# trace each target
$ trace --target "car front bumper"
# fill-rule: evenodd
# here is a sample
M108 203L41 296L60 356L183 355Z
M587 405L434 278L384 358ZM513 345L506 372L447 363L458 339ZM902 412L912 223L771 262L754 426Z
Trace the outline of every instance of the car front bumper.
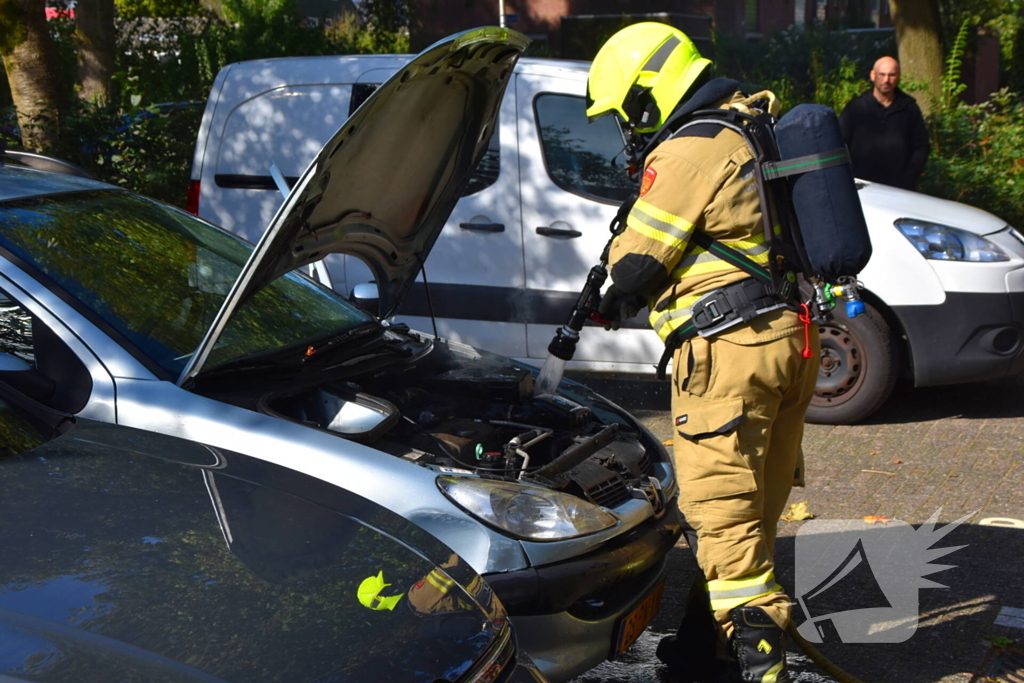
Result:
M914 386L934 386L1001 378L1024 371L1024 292L1012 291L1001 293L981 293L947 292L945 301L937 305L915 306L894 306L893 311L901 322L912 352Z
M564 681L597 665L610 656L619 621L662 581L667 555L681 534L676 502L673 498L662 518L641 525L587 554L557 563L509 572L484 575L486 579L506 608L516 629L520 645L532 658L551 681Z

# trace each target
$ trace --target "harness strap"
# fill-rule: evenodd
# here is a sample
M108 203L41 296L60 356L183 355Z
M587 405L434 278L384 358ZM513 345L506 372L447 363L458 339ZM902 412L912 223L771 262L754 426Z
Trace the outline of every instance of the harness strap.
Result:
M757 263L741 252L726 245L721 241L711 237L701 231L695 231L691 236L691 240L699 246L721 259L730 263L749 275L766 284L772 284L772 279L768 269Z
M681 326L669 334L665 341L665 349L657 366L657 379L665 380L667 364L682 343L696 336L711 337L739 324L748 323L764 313L792 306L773 292L769 284L751 278L747 278L716 289L702 296L693 304L691 318Z
M762 163L762 173L766 179L771 180L852 163L846 146L824 152L787 159L776 162L768 161Z

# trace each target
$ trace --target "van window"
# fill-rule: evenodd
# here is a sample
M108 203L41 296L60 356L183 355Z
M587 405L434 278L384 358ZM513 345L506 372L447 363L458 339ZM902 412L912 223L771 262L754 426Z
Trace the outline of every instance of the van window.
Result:
M500 157L499 137L500 133L500 120L495 123L495 129L490 139L488 147L462 194L462 196L472 195L494 184L497 180L499 175Z
M541 140L545 164L552 181L561 189L592 199L618 203L624 201L634 189L625 169L624 144L616 123L608 116L588 124L584 98L558 94L541 94L534 101L536 119Z
M496 121L496 126L487 149L468 183L461 196L465 197L481 191L494 184L498 180L500 164L500 154L499 137L500 123ZM349 109L350 117L356 110L381 84L358 83L353 86Z
M346 119L352 90L352 85L324 85L293 86L271 90L245 102L232 111L226 122L216 168L219 185L230 187L258 187L275 188L268 171L274 163L291 182L297 179Z

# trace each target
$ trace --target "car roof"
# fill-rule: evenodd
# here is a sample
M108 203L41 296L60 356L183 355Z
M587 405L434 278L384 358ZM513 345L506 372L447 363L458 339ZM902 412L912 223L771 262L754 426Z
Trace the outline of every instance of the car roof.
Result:
M253 85L252 78L257 75L256 83L263 86L277 85L274 75L279 79L294 80L301 74L303 84L320 77L326 82L335 82L338 72L322 71L314 78L309 67L311 63L328 64L353 68L351 77L355 78L372 68L399 68L416 56L412 54L391 54L369 55L358 55L291 57L272 58L239 62L230 65L232 79L242 79L251 90ZM585 77L590 67L590 62L586 61L545 58L525 58L519 59L515 72L539 75L581 75Z
M587 61L546 58L521 58L518 63L516 69L517 73L527 73L541 75L564 75L568 72L585 76L589 71L591 63Z
M0 201L5 201L41 195L105 189L119 189L114 186L82 177L35 170L4 163L0 163Z

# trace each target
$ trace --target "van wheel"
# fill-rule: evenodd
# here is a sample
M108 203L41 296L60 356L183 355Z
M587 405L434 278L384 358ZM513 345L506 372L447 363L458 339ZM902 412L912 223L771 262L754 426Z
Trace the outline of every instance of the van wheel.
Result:
M806 422L826 424L850 424L860 421L877 411L892 393L897 377L897 363L888 325L876 309L866 303L864 313L851 319L846 316L844 305L835 306L833 320L819 327L821 355L816 391L806 416Z

